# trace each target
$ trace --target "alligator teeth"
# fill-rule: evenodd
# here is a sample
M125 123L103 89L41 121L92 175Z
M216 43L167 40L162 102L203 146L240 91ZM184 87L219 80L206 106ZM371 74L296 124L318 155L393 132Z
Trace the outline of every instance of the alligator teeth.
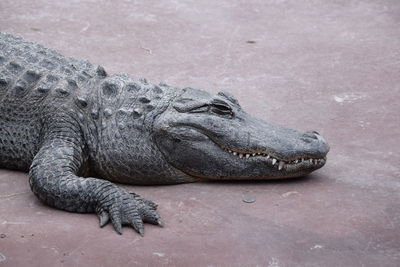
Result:
M281 170L284 166L284 162L282 161L280 161L278 166L278 170Z
M265 157L267 160L270 159L272 160L272 165L275 166L278 162L278 170L282 170L287 165L292 165L304 162L315 165L322 164L325 162L326 158L315 159L313 158L299 158L295 160L287 161L279 160L266 153L257 152L255 153L242 153L236 152L228 149L224 149L234 155L239 157L240 159L245 158L247 159L251 157L260 156Z

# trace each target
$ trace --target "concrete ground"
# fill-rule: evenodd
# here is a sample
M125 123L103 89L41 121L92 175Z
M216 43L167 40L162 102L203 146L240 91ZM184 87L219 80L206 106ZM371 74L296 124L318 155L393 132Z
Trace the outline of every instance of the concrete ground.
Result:
M83 58L104 66L110 73L125 72L135 77L145 77L155 83L163 81L176 86L201 88L214 92L225 90L234 93L248 112L271 122L303 130L317 130L329 141L331 148L326 166L305 178L288 181L253 182L199 183L168 186L125 186L130 189L160 204L159 211L166 224L165 228L147 225L144 239L127 227L122 236L116 234L110 225L100 230L96 215L67 213L44 206L31 194L26 173L0 170L0 266L292 266L400 266L400 104L400 2L396 0L297 1L281 0L123 1L89 0L61 1L1 0L0 5L0 31L16 34L58 50L65 55ZM255 203L243 203L245 197L255 198Z

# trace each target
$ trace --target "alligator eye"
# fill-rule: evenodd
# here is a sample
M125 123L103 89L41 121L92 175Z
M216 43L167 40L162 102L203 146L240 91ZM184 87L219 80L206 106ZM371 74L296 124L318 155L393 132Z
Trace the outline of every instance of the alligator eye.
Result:
M213 103L211 106L211 111L219 115L233 115L233 114L232 110L230 106L224 103Z

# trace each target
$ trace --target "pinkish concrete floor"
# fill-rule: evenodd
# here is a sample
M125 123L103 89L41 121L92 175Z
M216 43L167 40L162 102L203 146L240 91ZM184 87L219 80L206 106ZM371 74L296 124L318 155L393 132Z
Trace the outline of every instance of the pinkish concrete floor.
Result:
M306 178L284 182L204 183L150 187L126 186L160 204L160 213L166 223L165 229L147 225L144 239L127 227L123 236L117 235L110 225L100 230L95 215L72 214L43 206L30 192L26 174L0 169L0 266L293 266L400 266L400 104L400 2L395 0L337 1L291 1L277 0L231 1L105 1L17 1L1 0L0 5L0 31L16 34L56 49L66 55L89 59L93 63L104 65L109 72L125 72L137 77L143 76L154 82L164 81L172 85L197 87L216 92L222 89L234 93L249 112L270 121L303 130L316 129L331 143L328 165ZM254 197L257 202L250 204L242 203L243 197Z

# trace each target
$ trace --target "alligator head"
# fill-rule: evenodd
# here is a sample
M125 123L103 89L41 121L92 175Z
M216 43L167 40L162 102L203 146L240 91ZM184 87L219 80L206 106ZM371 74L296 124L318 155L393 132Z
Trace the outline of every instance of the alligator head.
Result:
M204 91L190 88L186 88L154 122L154 136L157 145L167 161L177 169L193 177L211 179L275 179L302 176L322 167L325 163L329 147L325 140L315 131L303 132L270 124L266 122L251 116L242 110L237 100L228 93L221 92L214 96Z

